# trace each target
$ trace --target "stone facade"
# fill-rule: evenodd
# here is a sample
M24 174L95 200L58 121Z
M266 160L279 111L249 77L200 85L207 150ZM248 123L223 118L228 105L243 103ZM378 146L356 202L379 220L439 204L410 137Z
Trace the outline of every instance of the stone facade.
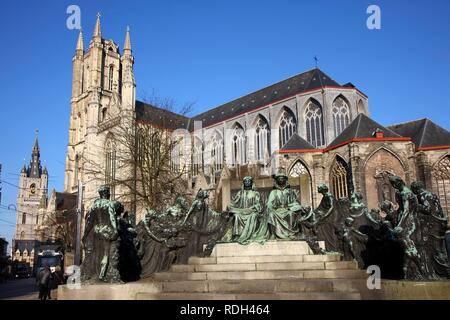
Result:
M102 39L99 17L89 47L85 52L82 32L79 37L73 63L73 79L70 124L65 173L65 192L75 194L79 180L84 186L84 206L89 207L100 184L114 184L114 178L108 170L113 167L115 176L127 174L114 158L121 151L119 146L111 146L108 141L116 134L115 129L127 121L132 126L134 121L144 121L148 124L169 130L184 129L190 141L185 143L182 159L172 159L186 165L192 169L189 175L193 195L200 188L214 189L210 197L218 210L226 207L235 191L239 188L242 177L249 174L255 177L256 186L265 193L269 192L273 184L271 176L279 167L285 167L290 175L290 182L298 191L301 202L317 206L320 200L317 185L326 183L337 197L344 197L354 190L362 193L370 208L376 207L384 199L393 200L393 190L386 182L386 174L394 173L404 178L407 184L415 180L424 180L427 189L440 192L445 210L449 211L450 170L436 181L436 168L446 171L446 162L450 157L450 133L439 127L442 143L433 146L419 144L416 139L425 129L413 134L397 133L396 129L385 128L369 118L368 97L350 83L341 86L317 68L284 80L191 118L160 110L136 100L133 68L134 60L131 49L130 34L127 30L123 52L112 40ZM143 216L145 208L135 207L129 191L118 185L113 196L125 203L126 210L135 210L139 221ZM141 110L147 110L148 116L142 119ZM290 143L298 148L286 148Z

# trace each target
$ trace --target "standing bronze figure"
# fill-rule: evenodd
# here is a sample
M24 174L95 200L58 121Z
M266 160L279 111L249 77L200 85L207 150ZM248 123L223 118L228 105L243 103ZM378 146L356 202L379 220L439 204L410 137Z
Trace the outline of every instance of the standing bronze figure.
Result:
M101 281L113 283L122 283L118 267L119 263L119 248L120 242L116 209L121 208L118 204L110 200L110 190L108 186L101 186L98 191L101 198L95 200L91 208L87 214L86 219L84 235L82 240L85 252L85 258L81 266L82 281Z

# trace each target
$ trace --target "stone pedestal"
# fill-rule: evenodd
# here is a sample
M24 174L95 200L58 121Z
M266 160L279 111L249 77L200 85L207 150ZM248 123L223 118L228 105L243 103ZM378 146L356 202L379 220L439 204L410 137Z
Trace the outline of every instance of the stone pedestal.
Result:
M369 290L366 285L368 274L363 270L359 270L356 261L341 261L341 254L314 255L305 241L270 241L262 245L254 243L245 246L235 243L217 244L210 257L191 257L186 265L173 265L169 271L154 274L152 278L121 285L100 284L83 286L79 289L70 290L67 286L61 286L58 291L58 299L124 299L153 300L166 299L193 300L218 299L222 300L251 299L265 300L288 299L300 300L335 299L450 299L450 282L418 283L399 281L383 281L381 290Z

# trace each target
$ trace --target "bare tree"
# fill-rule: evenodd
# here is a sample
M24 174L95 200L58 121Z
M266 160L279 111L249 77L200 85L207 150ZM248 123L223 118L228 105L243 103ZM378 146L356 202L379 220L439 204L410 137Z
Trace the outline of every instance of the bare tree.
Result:
M190 197L188 185L188 174L190 166L190 136L174 135L168 122L170 117L160 119L157 125L151 123L136 121L131 114L127 117L122 115L119 123L109 129L108 138L110 145L107 147L105 157L91 157L84 167L85 174L91 175L99 182L109 184L117 200L130 204L133 211L138 207L159 210L172 203L177 196ZM161 109L168 114L176 109L185 114L189 113L192 109L193 103L177 107L174 99L168 98L160 98L153 95L144 99L146 103L156 107L155 112ZM98 146L97 150L103 150L103 146Z
M63 247L64 251L70 252L73 248L74 243L75 239L76 221L77 213L76 208L68 210L60 210L51 212L46 214L43 221L41 222L37 231L42 241L46 241L59 242Z

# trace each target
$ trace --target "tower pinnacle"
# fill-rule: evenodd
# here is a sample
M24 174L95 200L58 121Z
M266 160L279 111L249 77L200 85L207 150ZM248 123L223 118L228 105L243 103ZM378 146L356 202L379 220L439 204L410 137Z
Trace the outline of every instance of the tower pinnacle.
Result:
M124 50L124 54L131 54L131 45L130 34L130 30L129 26L127 26L126 37L125 36Z
M82 54L84 50L84 46L83 37L82 28L80 28L79 35L76 48L77 53L79 50Z
M100 41L101 39L101 32L100 13L97 13L97 18L94 30L93 37L94 42L95 40Z

